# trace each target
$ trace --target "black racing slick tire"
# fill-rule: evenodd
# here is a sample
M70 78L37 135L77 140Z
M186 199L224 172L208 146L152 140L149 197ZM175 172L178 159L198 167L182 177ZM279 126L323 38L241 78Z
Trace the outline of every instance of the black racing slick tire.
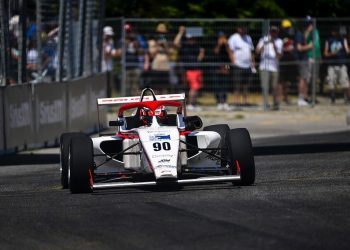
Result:
M232 172L239 172L241 177L240 182L233 184L237 184L245 186L254 184L255 180L255 166L253 150L250 135L247 129L243 128L236 128L238 129L233 129L229 131L226 137L227 144L229 157L232 167L237 168Z
M61 184L63 189L67 189L68 187L68 166L69 146L72 138L76 136L80 136L85 134L77 132L73 132L71 133L63 133L60 138L60 162L61 180Z
M69 150L69 157L68 174L69 186L71 193L88 193L92 192L93 184L93 146L91 138L85 135L81 136L76 136L71 139Z
M226 143L226 136L230 130L229 126L226 124L216 124L218 125L213 125L207 126L203 128L203 131L212 131L216 132L220 135L221 139L221 140L218 147L222 149L220 155L222 158L227 159L228 155ZM221 160L221 167L225 167L227 164L227 162Z

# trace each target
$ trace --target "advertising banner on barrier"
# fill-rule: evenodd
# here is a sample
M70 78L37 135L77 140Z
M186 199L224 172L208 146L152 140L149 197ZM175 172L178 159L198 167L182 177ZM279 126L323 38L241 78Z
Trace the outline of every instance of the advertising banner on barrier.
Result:
M35 143L35 127L32 104L32 89L31 85L23 85L7 86L4 90L4 95L5 115L4 113L5 124L6 138L5 136L6 144L6 150L11 151L15 149L21 150L27 146L31 145Z
M89 105L89 93L90 87L87 79L81 79L66 83L68 93L68 109L67 107L68 115L67 113L68 121L68 131L75 132L79 131L84 132L92 132L92 129L89 123L89 117L88 113Z
M4 153L4 146L5 148L4 142L5 134L4 129L4 125L3 108L3 87L0 87L0 155Z
M46 83L35 84L34 98L36 138L35 139L37 143L44 143L47 145L54 145L58 140L61 134L66 131L66 84L61 83L50 84Z
M89 100L89 123L96 132L98 125L97 101L98 98L103 98L107 97L107 83L106 74L102 74L86 80L89 82L90 89ZM102 128L106 127L107 122L106 119L107 111L107 107L100 107L99 111L100 121L100 127Z

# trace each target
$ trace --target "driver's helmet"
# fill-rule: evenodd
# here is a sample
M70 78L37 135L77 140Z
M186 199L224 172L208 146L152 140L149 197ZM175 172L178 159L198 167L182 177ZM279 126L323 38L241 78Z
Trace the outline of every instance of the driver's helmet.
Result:
M142 125L147 126L151 125L152 121L153 112L150 109L146 108L141 108L139 112L140 116L140 120L142 124Z

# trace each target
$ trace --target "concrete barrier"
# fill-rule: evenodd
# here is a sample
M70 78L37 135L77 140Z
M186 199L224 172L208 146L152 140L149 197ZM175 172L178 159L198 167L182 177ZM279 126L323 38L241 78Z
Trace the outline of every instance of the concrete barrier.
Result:
M3 106L4 102L3 101L3 92L4 88L2 87L0 87L0 155L4 154L5 146L5 134L4 125Z
M62 132L71 131L81 131L87 133L92 133L97 131L98 123L96 103L96 98L106 97L107 88L106 77L103 73L102 75L61 83L42 83L33 85L27 84L11 86L7 86L0 89L0 154L14 152L29 148L36 148L47 146L58 145L58 140ZM106 110L102 110L100 113L102 127L106 127Z
M89 94L90 92L89 101L89 113L88 111L89 119L89 124L93 127L94 131L97 131L98 127L98 121L97 102L97 98L102 98L107 96L107 87L106 83L107 81L106 74L105 74L97 76L92 79L91 78L89 83L90 89ZM100 115L100 127L103 128L107 127L106 114L107 116L107 107L104 106L99 109Z
M36 136L35 141L39 144L43 143L47 146L51 146L57 144L60 134L67 130L67 115L66 84L62 83L49 84L45 83L42 83L34 85L34 94L35 124L35 131Z
M23 85L7 86L4 90L4 107L5 133L6 151L13 151L22 150L28 147L35 147L35 125L33 113L32 92L32 86L27 84Z

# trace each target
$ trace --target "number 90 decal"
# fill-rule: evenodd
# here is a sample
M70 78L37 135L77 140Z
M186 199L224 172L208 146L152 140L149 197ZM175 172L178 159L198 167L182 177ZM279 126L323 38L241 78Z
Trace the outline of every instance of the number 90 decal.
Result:
M167 151L171 150L171 146L169 142L165 142L161 143L159 142L155 142L154 144L153 142L153 147L154 151L161 151L162 149L166 151Z

